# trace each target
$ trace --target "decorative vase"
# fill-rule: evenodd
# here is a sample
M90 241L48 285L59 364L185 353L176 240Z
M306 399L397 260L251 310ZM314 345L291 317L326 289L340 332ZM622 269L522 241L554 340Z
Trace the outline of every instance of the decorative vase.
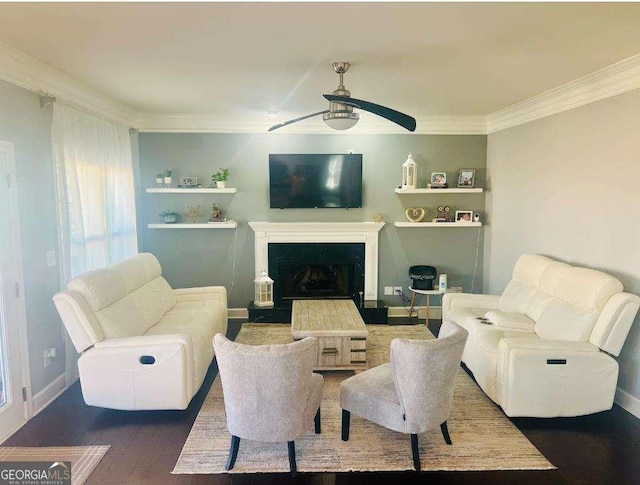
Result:
M166 187L170 187L172 182L172 177L166 177L165 175L164 179L164 183Z
M177 219L177 218L176 214L167 214L163 216L163 218L165 223L176 223Z
M224 181L216 181L216 184L217 188L225 188L226 184L226 182Z
M163 177L156 177L156 183L157 187L161 188L164 180L164 178Z

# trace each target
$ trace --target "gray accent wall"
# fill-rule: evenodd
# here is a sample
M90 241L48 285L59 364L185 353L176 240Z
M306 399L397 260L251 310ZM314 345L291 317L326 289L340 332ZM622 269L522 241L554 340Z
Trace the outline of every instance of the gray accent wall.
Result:
M59 267L46 267L46 252L54 249L58 255L58 243L54 177L51 155L51 105L41 111L38 95L0 80L0 140L15 143L15 149L24 278L29 357L32 394L36 394L65 372L65 355L62 324L53 304L52 297L59 289ZM43 351L51 347L57 348L57 358L45 369L43 362Z
M393 221L406 221L405 207L423 207L427 209L426 221L434 218L437 205L449 205L452 210L475 210L484 218L484 194L438 195L396 195L393 190L401 184L402 166L410 151L418 165L419 186L425 188L431 172L445 171L455 187L459 168L477 168L477 186L484 186L486 159L486 135L457 136L445 135L291 135L276 133L250 135L240 134L163 134L140 133L138 138L140 154L140 188L154 187L156 174L172 168L175 185L180 177L197 176L200 183L210 183L210 176L221 167L229 168L232 174L226 186L238 188L237 194L150 194L140 190L138 232L143 251L154 253L162 263L164 275L173 287L224 285L229 291L229 307L244 309L253 298L254 260L254 235L247 221L290 222L352 222L373 221L375 213L383 213L386 225L380 232L378 296L391 306L401 306L400 297L384 296L383 286L402 286L406 289L411 283L407 273L410 265L428 264L449 275L449 286L462 286L470 292L472 276L476 270L474 292L482 291L482 228L395 228ZM350 149L363 154L363 209L269 209L268 158L270 153L347 153ZM164 211L186 212L188 206L200 206L206 221L211 215L211 207L214 202L223 210L225 216L238 222L237 230L182 229L168 230L147 229L147 224L162 222L158 214ZM476 250L479 254L476 268Z
M640 135L640 89L493 134L488 136L488 172L487 215L489 222L485 235L485 289L492 293L501 293L509 280L514 263L520 254L530 252L539 253L574 264L602 270L618 278L628 292L640 294ZM618 361L620 365L619 388L640 400L640 317L635 321Z

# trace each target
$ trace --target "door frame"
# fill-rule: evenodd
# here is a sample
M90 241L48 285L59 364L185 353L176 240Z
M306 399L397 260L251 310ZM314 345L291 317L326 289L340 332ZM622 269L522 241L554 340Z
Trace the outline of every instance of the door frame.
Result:
M28 346L28 341L23 264L21 238L15 156L15 148L14 143L0 140L0 152L7 155L8 180L0 180L0 183L7 184L8 188L9 217L14 263L14 278L17 285L17 294L15 298L16 314L18 328L20 354L20 363L22 370L22 385L26 390L26 399L24 403L24 422L11 431L5 436L0 436L0 444L27 422L33 415Z

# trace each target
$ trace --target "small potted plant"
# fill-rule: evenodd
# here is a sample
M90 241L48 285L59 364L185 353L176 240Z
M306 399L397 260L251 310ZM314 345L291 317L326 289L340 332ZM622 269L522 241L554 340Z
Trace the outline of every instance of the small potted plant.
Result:
M229 178L230 172L228 168L220 168L220 170L214 174L212 175L212 179L216 184L217 188L225 188L226 184L226 182Z
M166 170L164 174L164 183L166 187L170 187L172 182L172 170Z
M164 174L161 173L156 175L156 184L158 188L161 188L163 186L164 178Z
M175 212L167 211L163 212L158 215L163 218L164 222L169 224L178 222L177 221L177 219L179 214Z

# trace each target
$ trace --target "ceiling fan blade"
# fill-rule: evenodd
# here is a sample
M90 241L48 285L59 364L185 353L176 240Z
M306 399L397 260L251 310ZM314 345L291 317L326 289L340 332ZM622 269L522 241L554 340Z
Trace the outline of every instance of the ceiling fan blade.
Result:
M278 129L287 125L307 119L318 115L324 114L329 112L329 110L325 110L323 111L322 111L307 115L297 118L280 123L273 126L268 129L269 132Z
M395 123L412 132L416 130L416 121L413 117L387 107L366 101L353 98L347 96L328 94L323 95L329 102L335 102L358 108L372 113L387 119Z

